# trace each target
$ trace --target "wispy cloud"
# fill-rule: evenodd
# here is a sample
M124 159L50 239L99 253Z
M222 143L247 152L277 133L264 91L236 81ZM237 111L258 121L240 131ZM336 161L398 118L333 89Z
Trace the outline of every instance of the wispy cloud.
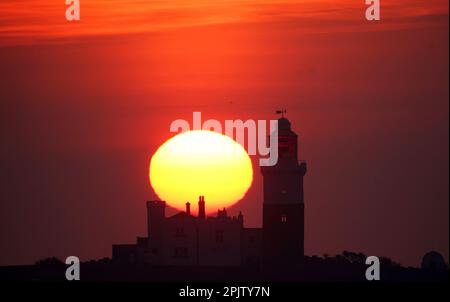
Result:
M310 22L309 29L316 27L322 30L328 24L331 30L337 26L356 26L364 22L365 1L343 0L285 0L281 1L255 0L153 0L81 0L81 22L66 22L65 17L65 0L9 0L0 2L0 45L10 44L37 43L62 40L75 37L151 32L175 28L213 24L286 20L301 18ZM418 17L435 16L448 16L448 0L429 0L425 1L415 0L404 1L384 0L382 4L383 21L391 27L398 20L398 26L405 26L405 19L411 18L412 22ZM433 20L428 18L428 22Z

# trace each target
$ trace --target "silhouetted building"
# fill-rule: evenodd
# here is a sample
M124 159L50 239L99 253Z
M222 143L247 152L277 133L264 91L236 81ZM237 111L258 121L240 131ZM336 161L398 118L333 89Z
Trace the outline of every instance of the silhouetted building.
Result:
M148 225L148 238L138 238L136 245L113 245L113 260L132 263L145 263L154 265L189 266L240 266L242 261L241 240L243 233L243 214L233 217L228 216L225 209L219 210L216 217L205 217L205 201L204 196L199 196L199 212L197 217L190 215L190 203L186 202L186 210L169 217L165 217L165 201L147 201ZM254 248L248 253L260 255L260 248Z
M169 217L165 216L165 201L147 201L148 225L148 237L138 238L136 244L113 245L112 252L113 260L128 263L145 263L154 265L189 266L259 266L263 264L278 264L284 261L293 261L301 259L304 253L304 216L303 177L306 172L306 163L298 161L297 156L298 149L297 136L291 129L290 121L283 117L278 120L278 163L274 166L261 168L264 180L263 228L244 228L242 212L236 217L231 217L227 215L226 209L219 210L216 217L206 216L204 195L199 197L198 206L199 211L197 217L191 215L190 202L186 202L186 210Z
M435 251L430 251L423 256L421 266L422 269L430 271L444 271L448 269L447 265L442 255L439 253Z
M291 130L291 124L284 116L278 120L278 161L276 165L260 168L264 178L263 186L264 190L263 215L263 256L265 264L271 263L290 262L304 256L304 202L303 179L306 172L306 162L298 162L298 135Z

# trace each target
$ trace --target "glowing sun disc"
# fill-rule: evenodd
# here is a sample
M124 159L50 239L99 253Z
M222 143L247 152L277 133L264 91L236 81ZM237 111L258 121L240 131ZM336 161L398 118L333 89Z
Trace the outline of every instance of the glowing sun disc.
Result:
M151 185L160 199L165 200L168 205L180 210L184 210L186 201L191 202L192 214L197 215L198 211L197 203L199 195L205 195L206 212L212 213L222 208L231 206L243 197L251 185L253 178L253 171L250 157L241 145L229 137L212 131L199 130L181 133L171 138L161 145L150 160L149 176Z

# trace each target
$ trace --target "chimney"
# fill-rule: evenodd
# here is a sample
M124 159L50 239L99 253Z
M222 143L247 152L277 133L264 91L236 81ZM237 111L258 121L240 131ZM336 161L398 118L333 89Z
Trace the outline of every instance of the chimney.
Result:
M188 202L186 202L186 214L189 215L190 215L190 203Z
M199 196L198 207L199 211L198 216L199 219L205 219L206 215L205 214L205 205L204 196Z
M147 204L148 226L148 237L156 242L161 238L162 234L163 222L165 218L165 207L166 205L164 201L148 201Z
M240 222L243 227L243 215L241 211L240 211L237 220L238 218L239 224Z

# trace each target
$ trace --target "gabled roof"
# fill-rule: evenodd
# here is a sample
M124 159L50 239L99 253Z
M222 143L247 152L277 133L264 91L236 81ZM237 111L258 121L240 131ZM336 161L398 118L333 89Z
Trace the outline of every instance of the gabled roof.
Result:
M166 218L169 219L195 219L195 217L183 211L180 211L180 212L172 216Z

